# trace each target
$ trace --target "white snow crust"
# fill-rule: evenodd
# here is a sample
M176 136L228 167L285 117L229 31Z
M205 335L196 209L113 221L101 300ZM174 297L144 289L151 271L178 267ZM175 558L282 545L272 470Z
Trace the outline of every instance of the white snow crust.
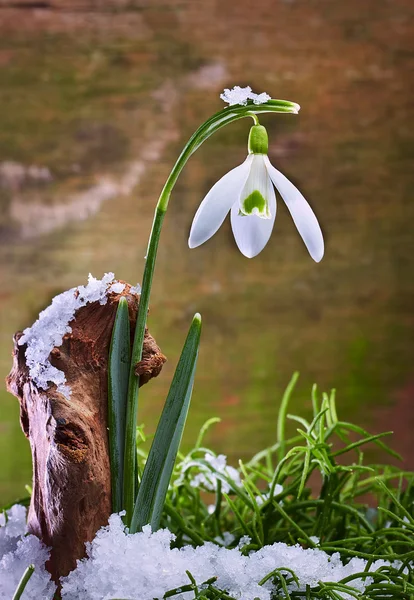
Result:
M31 379L38 388L46 390L53 384L57 385L57 390L69 399L71 391L66 382L65 374L50 363L49 356L54 347L59 347L62 343L64 335L71 332L70 322L74 319L76 311L89 303L98 302L103 305L107 303L108 293L121 293L126 285L115 280L114 273L106 273L100 281L89 274L87 285L82 285L66 291L53 298L51 305L41 312L37 321L30 327L24 330L23 334L19 341L19 345L27 344L25 356ZM140 285L131 288L131 293L140 294Z
M19 505L15 505L10 509L6 511L7 519L4 514L0 514L0 598L9 600L13 595L20 580L27 567L31 564L35 565L35 570L27 585L23 596L24 600L52 599L56 588L44 566L49 557L49 550L42 544L38 538L32 535L25 536L26 528L26 507Z
M229 104L229 106L238 105L246 105L248 100L253 100L253 104L259 105L271 100L271 96L264 92L259 94L252 92L251 86L244 87L236 86L231 89L226 88L220 96L223 101Z
M114 293L119 294L124 290L125 286L125 284L118 282L116 283L114 283L110 286L109 291Z
M262 586L257 585L259 581L276 568L292 568L298 577L302 591L306 585L317 586L319 581L335 582L347 576L364 570L367 561L354 557L347 565L343 564L338 553L331 556L318 549L303 549L299 545L289 546L283 543L276 543L244 557L239 548L230 549L207 543L199 547L170 548L175 536L166 529L152 533L148 525L142 532L130 535L126 533L120 516L115 514L110 517L108 526L101 529L92 543L87 544L88 558L78 562L77 568L63 580L62 600L108 600L114 598L141 600L161 599L168 590L180 587L189 583L186 570L190 571L198 585L212 577L217 576L216 587L226 590L229 595L240 600L271 600L272 581ZM362 592L373 578L355 580L351 585ZM193 592L185 592L173 597L182 600L189 600L194 597ZM370 571L374 571L387 563L381 560L373 562ZM290 590L298 589L293 583Z
M26 510L24 506L16 504L9 509L5 513L0 513L0 557L7 553L16 550L18 539L24 535L26 531Z
M350 575L364 571L366 564L365 560L356 557L344 566L338 553L330 556L320 549L304 549L298 545L290 546L283 543L274 543L244 557L240 549L251 541L245 536L234 549L210 543L198 547L170 548L175 536L166 528L153 533L148 525L141 533L129 534L123 524L120 513L111 515L108 526L101 528L92 542L86 544L87 558L77 562L77 568L66 577L62 578L62 600L107 600L118 598L133 600L148 600L161 599L167 591L190 583L185 570L189 570L199 585L213 577L217 577L216 586L238 600L271 600L272 584L271 579L263 586L258 585L259 581L276 568L291 568L299 578L300 590L304 591L307 584L315 588L319 581L336 582ZM56 588L44 566L50 552L34 535L23 537L26 530L25 508L17 505L7 511L7 522L2 515L0 524L0 600L11 598L25 569L31 564L35 564L35 570L24 593L25 600L52 600ZM361 593L372 581L371 577L361 580L354 580L351 585ZM235 538L231 533L225 532L217 542L225 545L233 543ZM191 600L194 596L193 592L184 592L173 597L177 600ZM378 560L370 566L371 573L383 566L390 565L386 561ZM298 589L294 583L289 586L291 592ZM349 595L342 593L341 598L348 599Z

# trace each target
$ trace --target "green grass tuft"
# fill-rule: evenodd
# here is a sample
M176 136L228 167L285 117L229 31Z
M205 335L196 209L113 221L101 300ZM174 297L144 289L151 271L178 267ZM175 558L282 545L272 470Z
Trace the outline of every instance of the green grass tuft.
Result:
M263 585L270 580L274 586L272 600L316 599L325 600L342 600L347 597L362 600L414 600L414 517L414 473L386 464L365 464L363 449L366 444L375 444L392 457L399 456L383 441L391 432L373 435L356 425L342 421L337 416L334 392L319 399L315 386L312 392L313 416L311 421L289 414L287 409L297 378L295 374L284 396L277 425L277 439L274 445L259 452L246 463L240 461L238 469L218 470L206 456L216 457L215 453L204 445L205 433L220 419L212 418L203 427L193 448L186 454L179 454L168 490L160 525L175 533L177 547L200 545L208 541L229 548L239 546L244 555L273 543L299 544L304 548L319 548L329 554L338 553L344 563L355 557L364 558L367 563L364 571L334 583L322 582L316 587L296 592L297 575L290 568L275 569L259 583ZM191 592L195 600L236 600L216 585L215 578L198 583L188 571L189 584L165 593L164 598L173 598L184 592ZM140 427L137 431L137 462L142 473L148 456L143 446L146 438ZM353 586L354 580L369 577L370 581L363 594ZM390 563L374 572L368 572L370 565L379 558ZM287 420L298 424L295 435L286 438ZM204 475L204 484L191 485L197 475Z
M361 600L414 599L414 580L412 566L414 559L414 474L386 464L365 464L363 449L366 444L375 444L392 456L397 454L383 441L391 432L373 436L359 426L339 420L336 411L334 391L318 400L316 387L312 390L313 420L309 421L287 413L287 405L297 379L295 374L284 397L277 427L277 441L273 446L258 453L245 463L239 462L238 478L217 469L205 458L206 453L215 456L213 451L203 446L203 436L216 419L211 419L202 430L193 449L178 459L167 496L161 526L169 528L176 536L175 546L196 545L209 541L231 548L242 543L242 553L247 553L276 542L299 544L304 548L319 548L330 554L338 552L345 563L355 556L368 560L366 571L374 560L382 559L395 564L373 573L365 573L349 577L337 583L323 583L305 592L291 591L297 575L288 569L278 569L268 575L261 584L271 579L275 585L274 599L341 599L347 596ZM214 581L196 583L189 575L188 591L193 591L195 599L232 599L222 590L216 589ZM354 578L373 577L363 595L351 585ZM298 423L296 436L285 438L287 419ZM207 478L207 485L190 485L198 473ZM225 541L224 532L232 534L231 544ZM145 462L145 454L140 446L139 461ZM171 590L164 598L174 597L179 592ZM251 539L243 546L243 536ZM214 482L215 492L207 489Z

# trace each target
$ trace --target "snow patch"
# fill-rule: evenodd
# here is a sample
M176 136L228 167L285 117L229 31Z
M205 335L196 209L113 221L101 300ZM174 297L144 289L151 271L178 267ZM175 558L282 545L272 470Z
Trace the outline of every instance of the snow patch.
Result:
M231 89L226 88L220 96L221 99L229 104L229 106L237 105L241 105L246 106L248 100L253 100L253 104L259 105L271 100L271 96L264 92L259 94L252 92L251 86L244 87L236 86Z
M91 543L87 544L87 559L78 561L76 569L63 579L62 600L108 600L112 598L132 598L142 600L150 600L163 597L166 592L174 588L179 588L189 583L186 570L190 571L197 583L201 584L212 577L217 577L216 587L224 590L232 597L242 600L271 600L273 585L271 579L261 587L258 582L276 568L292 568L298 577L301 591L305 590L307 584L315 588L319 581L336 582L347 576L364 571L367 561L355 557L347 564L343 565L338 552L331 556L318 549L304 549L299 545L289 546L284 543L276 543L244 556L238 547L230 549L207 543L198 547L170 548L175 536L166 529L152 533L150 526L146 526L141 533L128 534L119 515L113 514L109 520L109 526L102 528ZM362 592L373 580L369 577L364 580L353 580L352 586ZM194 597L193 591L173 596L179 600L189 600ZM370 571L375 571L388 562L380 560L371 564ZM299 589L293 582L289 587L291 591ZM221 542L230 542L228 535Z
M125 287L125 284L118 282L113 284L112 284L109 289L109 292L112 292L118 294L122 293Z
M50 579L50 575L45 569L45 563L49 557L49 550L42 544L38 538L32 535L24 537L26 532L26 507L19 505L15 505L0 516L0 598L12 598L18 584L27 567L31 564L35 565L35 570L26 587L24 594L24 600L52 599L56 588L55 584Z
M18 539L24 535L26 531L26 509L24 506L16 504L9 509L0 514L0 558L6 553L16 550Z
M343 563L338 552L331 556L318 548L304 549L298 544L291 546L281 542L266 546L246 556L240 551L250 540L246 537L241 539L236 548L226 548L209 542L195 548L189 545L182 548L170 548L175 537L169 530L165 529L152 533L150 526L144 527L142 532L130 535L122 522L121 513L111 515L108 526L100 528L92 542L86 544L87 558L77 561L77 568L62 580L62 600L108 600L116 598L147 600L162 598L167 591L187 585L189 581L185 571L189 570L199 585L213 577L218 577L215 586L238 600L271 600L274 589L271 578L262 587L258 583L267 575L276 569L292 569L298 577L299 589L294 582L288 585L288 590L305 592L306 586L315 587L321 582L337 582L344 578L365 571L367 561L359 558L352 558L347 564ZM24 598L28 600L52 600L56 588L44 566L49 557L49 550L34 535L23 537L26 530L26 508L16 505L0 516L0 540L13 540L15 547L0 553L0 598L11 598L25 569L31 564L36 567L24 593ZM361 593L373 582L372 577L352 580L352 587ZM234 544L236 540L231 533L225 531L217 543L227 545ZM369 571L374 572L384 566L389 566L388 561L378 560L370 565ZM195 597L193 592L184 592L173 597L179 600L190 600ZM341 598L348 599L350 594L340 593Z
M106 273L100 281L89 274L88 284L73 288L58 295L53 299L51 305L41 312L37 321L30 327L24 330L23 334L18 343L20 345L28 344L25 354L30 376L34 384L42 390L47 390L51 384L57 385L57 391L69 398L72 391L66 383L65 374L50 363L49 356L54 347L61 346L64 335L71 332L70 322L74 319L76 311L89 303L98 302L102 305L106 304L109 292L121 293L126 285L114 280L114 273ZM139 294L138 287L131 288L131 293Z
M227 465L227 457L222 454L215 456L212 454L206 452L204 459L211 467L205 466L201 463L196 463L198 468L202 471L194 476L191 481L191 486L196 487L203 486L206 490L214 492L216 491L219 479L221 482L221 488L224 493L230 493L231 487L226 479L230 479L236 487L241 487L242 484L239 471L233 467ZM195 463L190 462L188 468L195 465Z
M140 284L137 283L137 285L131 287L129 293L131 294L138 295L138 297L141 293L141 288Z

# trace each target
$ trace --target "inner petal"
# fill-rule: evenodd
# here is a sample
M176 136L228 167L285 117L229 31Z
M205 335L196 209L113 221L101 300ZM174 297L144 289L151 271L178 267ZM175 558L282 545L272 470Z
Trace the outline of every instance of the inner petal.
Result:
M240 197L240 201L239 214L247 216L254 215L266 219L271 219L271 215L269 207L269 201L272 191L272 186L262 155L253 155L253 159L249 175L243 188Z

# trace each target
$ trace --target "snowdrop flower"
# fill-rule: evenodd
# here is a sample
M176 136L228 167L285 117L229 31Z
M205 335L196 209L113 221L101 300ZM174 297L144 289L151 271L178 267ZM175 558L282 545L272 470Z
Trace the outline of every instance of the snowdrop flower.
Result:
M202 244L215 234L230 210L231 225L236 242L243 255L251 259L261 252L269 240L274 225L276 214L276 204L275 187L284 201L303 240L312 258L318 263L324 255L324 242L319 224L310 206L300 192L285 176L272 166L267 155L268 149L268 137L265 127L255 124L250 131L248 148L249 154L245 161L225 175L213 186L200 205L193 220L189 238L189 247L193 248Z

